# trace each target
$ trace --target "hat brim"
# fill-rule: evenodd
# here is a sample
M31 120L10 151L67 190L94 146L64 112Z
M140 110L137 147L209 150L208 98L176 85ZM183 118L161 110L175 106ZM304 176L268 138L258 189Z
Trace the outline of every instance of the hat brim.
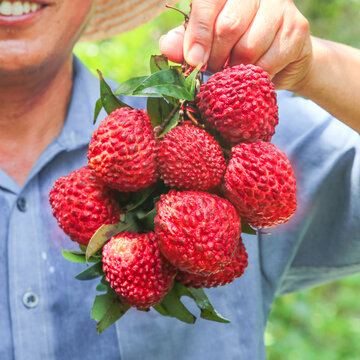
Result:
M91 41L98 40L131 30L151 20L157 15L166 9L165 4L167 3L172 5L180 0L115 0L95 0L95 7L94 14L81 39L83 41Z

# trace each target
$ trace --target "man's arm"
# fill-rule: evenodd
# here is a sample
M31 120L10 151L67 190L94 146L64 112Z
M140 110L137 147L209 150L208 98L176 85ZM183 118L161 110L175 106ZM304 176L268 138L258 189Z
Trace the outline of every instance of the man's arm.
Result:
M333 115L360 133L360 50L338 43L320 39L313 37L313 58L312 65L307 75L294 91L314 101Z

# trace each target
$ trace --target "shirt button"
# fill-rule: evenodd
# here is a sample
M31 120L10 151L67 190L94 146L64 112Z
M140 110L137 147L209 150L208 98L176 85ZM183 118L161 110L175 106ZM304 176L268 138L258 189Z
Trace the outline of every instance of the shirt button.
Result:
M23 298L23 302L24 306L30 309L34 308L38 305L38 301L39 301L38 297L35 293L31 292L28 292L24 294Z
M18 209L22 212L26 212L28 207L28 203L26 199L23 197L19 197L17 201L17 205Z

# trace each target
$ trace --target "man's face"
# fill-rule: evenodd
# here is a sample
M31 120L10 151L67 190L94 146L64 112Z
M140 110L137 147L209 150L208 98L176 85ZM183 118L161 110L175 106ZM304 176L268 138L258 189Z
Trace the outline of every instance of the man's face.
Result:
M75 43L83 31L91 17L94 0L34 0L28 1L0 0L0 78L9 75L20 75L39 70L50 61L64 61L69 55Z

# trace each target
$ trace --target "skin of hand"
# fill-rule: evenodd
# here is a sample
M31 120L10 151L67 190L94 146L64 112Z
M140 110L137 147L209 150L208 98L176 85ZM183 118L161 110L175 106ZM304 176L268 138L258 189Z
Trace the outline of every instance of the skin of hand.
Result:
M337 118L360 133L360 93L359 89L360 79L360 68L360 50L310 36L309 23L299 11L291 0L193 0L189 22L186 27L179 26L160 38L160 51L175 63L184 61L193 66L207 62L207 69L214 72L220 70L229 58L229 66L242 63L247 64L251 63L260 66L269 73L276 89L286 89L307 97L314 101Z
M173 61L180 62L184 59L191 65L196 65L201 62L206 63L209 70L216 71L222 68L228 58L231 66L239 63L259 65L270 74L276 88L290 90L303 80L310 67L312 55L312 46L308 22L295 6L291 0L193 0L191 15L185 31L184 26L177 27L160 39L160 51Z

